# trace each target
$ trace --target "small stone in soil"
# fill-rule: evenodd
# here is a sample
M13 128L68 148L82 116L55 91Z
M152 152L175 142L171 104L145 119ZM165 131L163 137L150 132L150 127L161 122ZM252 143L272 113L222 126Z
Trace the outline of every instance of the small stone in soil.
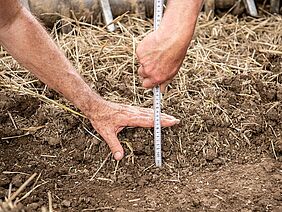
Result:
M24 182L23 176L19 174L18 174L12 178L12 184L16 187L20 187Z
M70 207L71 206L71 202L68 200L63 200L61 204L62 204L62 206L66 207Z
M213 164L218 165L222 165L222 160L221 160L217 158L216 157L213 161Z
M60 142L61 141L57 138L51 138L48 140L48 144L51 146L55 146L59 144Z
M215 150L211 149L207 149L206 153L205 158L207 161L213 161L216 157L217 159L217 152Z

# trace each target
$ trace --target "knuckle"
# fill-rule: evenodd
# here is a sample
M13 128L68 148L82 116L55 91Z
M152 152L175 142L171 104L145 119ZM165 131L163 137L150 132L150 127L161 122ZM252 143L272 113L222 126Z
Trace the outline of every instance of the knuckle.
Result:
M143 82L142 86L145 88L151 88L152 87L151 84L147 83L148 82Z
M151 74L151 70L148 68L144 67L143 69L143 73L148 76L152 75Z
M140 64L140 67L138 69L138 73L144 73L144 68L143 64Z
M158 75L154 77L154 83L159 84L160 84L165 81L165 78L161 76Z

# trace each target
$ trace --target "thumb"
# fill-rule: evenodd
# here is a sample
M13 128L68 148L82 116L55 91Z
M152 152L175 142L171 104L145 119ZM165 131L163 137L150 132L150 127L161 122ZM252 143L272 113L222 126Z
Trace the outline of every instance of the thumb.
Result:
M150 80L152 79L147 78L146 77L143 81L142 85L143 87L149 89L147 88L152 88L157 84L155 83L154 83Z
M171 82L171 80L169 80L165 82L160 85L160 87L161 93L165 93L166 88Z
M118 139L116 134L113 132L109 132L106 134L101 134L105 141L108 145L111 150L112 153L115 159L115 160L119 161L120 160L124 157L124 152L123 148L120 143Z
M143 66L140 66L138 70L138 73L140 77L144 78L149 77L144 73L144 69Z

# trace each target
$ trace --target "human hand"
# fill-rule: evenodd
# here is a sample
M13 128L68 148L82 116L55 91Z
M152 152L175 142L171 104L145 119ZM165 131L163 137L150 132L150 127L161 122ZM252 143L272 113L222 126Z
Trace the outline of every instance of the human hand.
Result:
M172 80L177 73L181 66L187 51L188 46L190 42L183 42L179 39L179 35L172 35L168 37L164 34L157 31L151 33L146 36L138 46L136 53L141 66L138 70L138 74L140 75L142 82L142 86L145 88L152 88L155 86L160 85L161 92L164 92L166 87Z
M124 155L124 151L116 135L124 128L128 126L129 127L144 127L149 128L154 126L154 119L153 115L154 111L151 109L149 109L114 103L106 101L99 107L98 111L96 111L94 116L90 120L92 125L95 129L104 139L110 148L116 160L121 160ZM166 127L172 126L179 123L179 120L171 116L165 114L161 114L161 126Z

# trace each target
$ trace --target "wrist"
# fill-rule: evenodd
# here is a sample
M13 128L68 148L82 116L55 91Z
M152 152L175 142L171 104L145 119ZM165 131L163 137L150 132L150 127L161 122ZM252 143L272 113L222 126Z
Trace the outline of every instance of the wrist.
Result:
M192 38L200 9L202 5L202 0L169 0L160 28L158 30L161 36L173 37L183 44L189 45L190 41Z
M17 1L4 1L0 3L1 4L0 9L0 31L4 31L8 29L19 16L20 13L21 15L23 8L23 6Z
M92 119L95 115L96 117L99 110L103 107L105 100L91 89L85 82L82 78L71 65L70 63L65 63L65 66L69 66L65 71L64 76L58 76L54 78L57 79L63 78L65 80L59 82L55 80L45 79L45 80L41 77L42 81L49 85L53 89L60 93L77 107L87 118Z
M105 106L107 101L105 100L100 96L94 92L91 92L93 93L84 98L83 96L81 99L79 105L81 106L79 107L82 112L88 119L92 120L96 120L99 115Z

